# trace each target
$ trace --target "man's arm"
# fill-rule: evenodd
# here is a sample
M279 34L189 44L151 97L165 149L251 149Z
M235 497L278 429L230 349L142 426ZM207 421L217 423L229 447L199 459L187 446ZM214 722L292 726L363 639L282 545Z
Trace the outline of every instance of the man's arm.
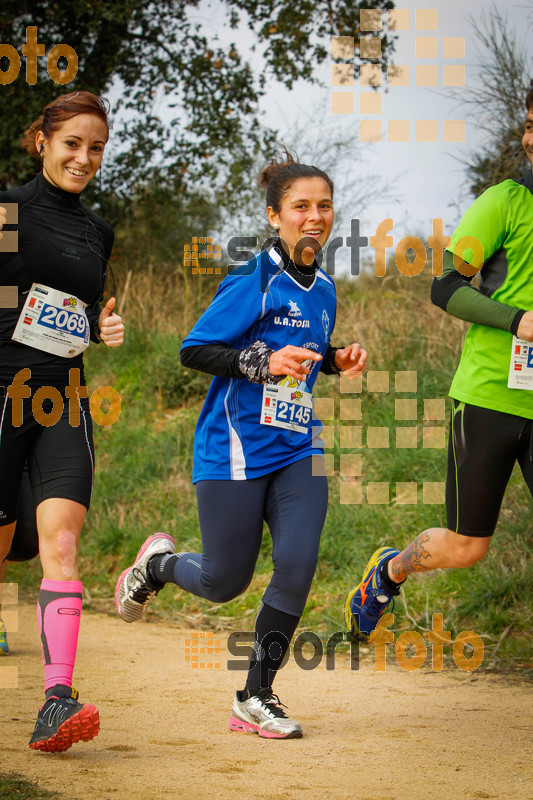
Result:
M522 317L530 312L502 303L489 297L470 285L472 278L462 274L455 268L452 252L445 250L443 258L443 275L433 280L431 291L431 299L433 303L452 315L469 322L480 324L505 330L517 335ZM472 271L472 266L463 262L466 271Z

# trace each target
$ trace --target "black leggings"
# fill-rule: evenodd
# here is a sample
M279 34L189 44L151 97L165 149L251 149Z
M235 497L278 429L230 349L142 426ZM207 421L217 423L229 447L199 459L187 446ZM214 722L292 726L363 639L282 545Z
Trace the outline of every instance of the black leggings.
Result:
M19 494L16 526L9 552L5 559L9 561L23 561L30 560L36 556L39 551L39 542L36 521L36 508L27 470L24 468L19 490Z
M328 490L326 476L313 474L312 457L308 457L259 478L242 481L222 480L199 481L196 487L203 553L185 553L175 565L175 582L185 590L215 602L225 602L244 592L252 579L262 540L263 520L268 523L273 545L272 555L274 571L263 598L263 603L298 618L303 612L316 567L320 537L326 515Z
M89 508L92 490L94 467L94 450L92 436L92 423L88 398L80 399L79 425L71 424L69 402L65 400L62 415L55 424L47 427L34 418L31 398L24 398L22 425L13 425L12 401L6 396L0 399L0 526L10 524L17 519L18 497L24 468L26 463L35 506L48 498L62 498L75 501ZM45 399L42 406L46 413L50 412L52 404Z
M494 534L504 494L514 465L518 461L527 485L533 496L533 421L517 416L470 405L454 400L452 408L449 443L446 494L447 524L448 529L467 536L485 537Z

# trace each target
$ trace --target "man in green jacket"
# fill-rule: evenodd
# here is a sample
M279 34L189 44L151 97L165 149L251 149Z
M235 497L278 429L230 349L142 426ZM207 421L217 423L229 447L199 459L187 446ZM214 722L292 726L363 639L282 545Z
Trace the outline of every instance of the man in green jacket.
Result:
M346 624L353 634L364 640L372 633L393 597L399 593L399 586L411 573L443 568L471 566L486 554L496 525L505 490L516 460L533 496L533 345L533 270L533 173L530 167L522 181L506 180L486 190L464 214L444 254L442 276L433 280L431 300L450 314L473 323L465 338L463 353L449 392L452 402L446 493L447 527L426 529L401 552L388 546L374 552L365 569L361 583L349 593L345 606ZM527 115L522 143L531 167L533 163L533 84L532 80L526 99ZM478 270L482 277L479 291L469 284Z

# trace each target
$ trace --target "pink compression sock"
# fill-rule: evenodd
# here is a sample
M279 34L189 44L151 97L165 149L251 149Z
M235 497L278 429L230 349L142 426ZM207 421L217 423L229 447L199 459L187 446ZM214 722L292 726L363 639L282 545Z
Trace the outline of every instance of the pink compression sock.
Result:
M78 581L61 581L42 579L37 607L37 618L41 638L45 680L44 691L58 684L72 686L72 678L77 646L82 600L82 583Z

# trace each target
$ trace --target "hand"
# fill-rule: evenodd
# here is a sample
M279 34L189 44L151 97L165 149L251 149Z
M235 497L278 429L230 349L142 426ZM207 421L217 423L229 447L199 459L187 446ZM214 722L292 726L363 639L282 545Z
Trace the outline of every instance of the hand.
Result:
M6 223L6 216L7 212L5 208L0 206L0 230L1 231L3 227ZM0 232L0 241L3 237L3 234Z
M105 306L100 313L98 322L101 340L109 347L117 347L123 344L124 336L124 326L121 317L113 312L116 302L116 298L112 297L107 302Z
M353 343L347 347L335 351L335 364L337 368L343 371L343 375L351 379L359 376L365 368L368 355L366 351L357 343Z
M290 345L272 353L269 360L269 370L272 375L287 375L295 378L299 381L305 380L305 376L311 371L302 362L310 360L315 361L319 361L322 357L317 353L308 349Z
M527 311L522 317L519 324L517 331L517 337L529 342L533 342L533 311Z

